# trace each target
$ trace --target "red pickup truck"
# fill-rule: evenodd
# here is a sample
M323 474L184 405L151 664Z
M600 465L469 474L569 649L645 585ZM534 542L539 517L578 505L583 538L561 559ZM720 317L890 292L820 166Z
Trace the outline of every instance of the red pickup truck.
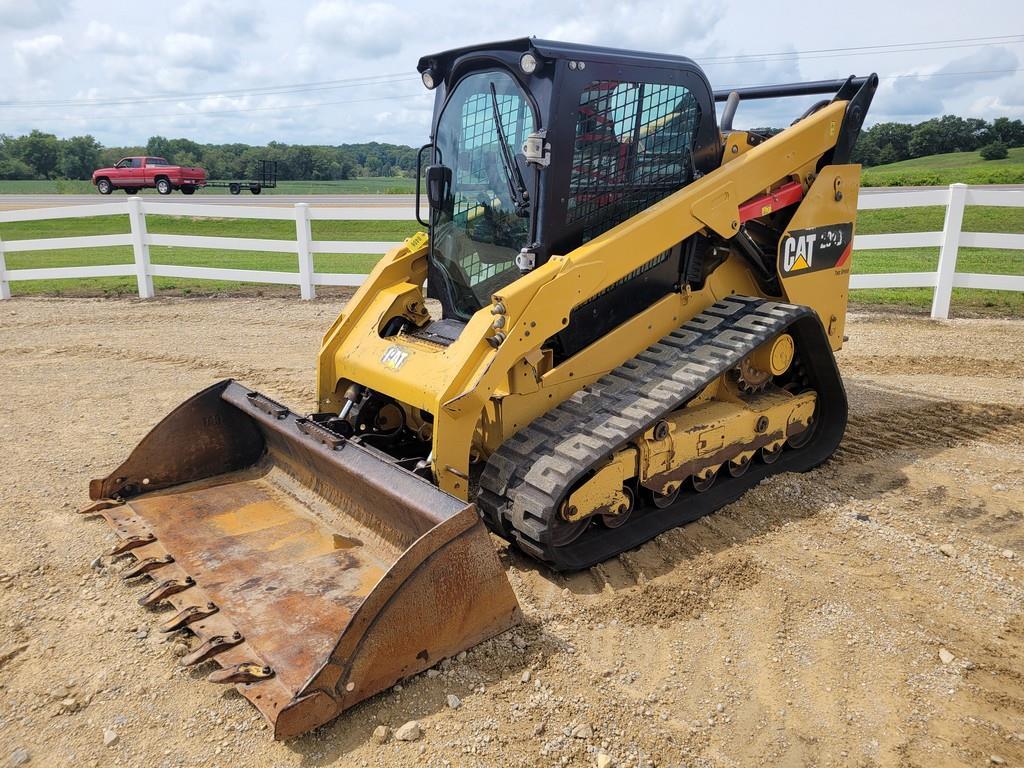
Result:
M168 195L175 189L180 189L183 194L190 195L198 188L206 185L206 171L200 168L171 165L163 157L126 157L112 167L99 169L93 172L92 182L100 193L106 195L111 193L116 189L123 189L129 195L136 194L140 188L154 188L162 195Z

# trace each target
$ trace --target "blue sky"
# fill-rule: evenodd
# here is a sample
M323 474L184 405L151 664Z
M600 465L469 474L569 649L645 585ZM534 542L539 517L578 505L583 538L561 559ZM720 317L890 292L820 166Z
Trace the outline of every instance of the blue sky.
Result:
M0 0L0 133L17 134L35 126L64 136L90 132L107 145L142 143L154 133L213 142L342 143L377 140L419 145L427 135L431 100L414 71L418 56L456 46L526 35L687 55L703 64L714 88L878 73L883 78L869 121L894 120L914 122L945 113L982 117L1024 116L1024 2L988 2L981 14L965 3L862 0L852 4L799 0L770 3L644 0L518 0L514 3L431 4L382 0L292 0L288 3L253 0L71 0ZM785 125L805 108L801 102L791 101L741 109L736 126ZM917 50L836 50L929 41L959 41L917 46ZM314 83L303 91L252 93L256 89ZM1004 38L979 44L966 38ZM167 96L144 104L133 99Z

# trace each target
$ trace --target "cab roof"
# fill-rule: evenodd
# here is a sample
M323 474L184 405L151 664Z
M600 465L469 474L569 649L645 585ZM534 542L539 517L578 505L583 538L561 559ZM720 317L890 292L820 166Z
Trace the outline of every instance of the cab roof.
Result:
M446 74L455 60L467 54L495 51L522 53L532 51L549 60L564 59L581 59L592 62L600 61L612 64L690 69L699 67L691 58L677 55L636 51L539 39L532 37L526 37L450 49L443 52L422 57L418 62L417 69L420 73L432 68Z

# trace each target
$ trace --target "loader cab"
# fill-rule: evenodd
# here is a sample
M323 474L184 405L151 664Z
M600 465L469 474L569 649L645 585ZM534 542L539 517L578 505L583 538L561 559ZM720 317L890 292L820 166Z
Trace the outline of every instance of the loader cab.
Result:
M552 256L571 251L717 167L721 156L712 91L703 72L691 59L524 38L444 52L421 59L418 66L425 85L436 91L431 140L420 153L431 207L428 293L442 303L445 318L463 322L491 300L491 295ZM679 283L679 260L666 257L643 278L644 291L628 304L649 304L651 293L667 292ZM567 345L576 348L587 340L579 337ZM587 336L604 332L595 326ZM617 322L613 316L598 325Z

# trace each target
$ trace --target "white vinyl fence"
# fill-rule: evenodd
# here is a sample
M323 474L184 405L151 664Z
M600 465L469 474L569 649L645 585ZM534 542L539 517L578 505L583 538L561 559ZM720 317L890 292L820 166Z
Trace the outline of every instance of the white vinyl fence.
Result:
M133 197L121 202L20 210L0 211L0 223L122 215L127 214L130 224L129 234L0 241L0 300L10 298L9 283L13 281L118 276L135 276L140 298L154 297L153 277L191 278L277 284L298 286L301 299L313 299L316 285L359 286L366 280L366 274L320 273L314 271L313 255L319 253L362 254L382 255L400 243L373 241L330 241L313 239L311 221L316 220L414 220L414 208L361 207L357 208L311 207L306 203L297 203L293 206L265 207L184 203L156 203ZM295 221L296 240L161 234L149 234L146 225L146 215ZM298 272L292 272L167 265L151 262L150 246L292 253L297 257ZM132 246L133 264L6 270L4 253L92 248L105 246Z
M858 209L862 210L942 205L947 208L942 232L857 235L854 240L854 251L860 250L940 247L936 272L873 274L852 275L850 289L923 287L934 288L931 312L931 318L948 319L952 287L958 287L1017 291L1024 292L1024 276L962 273L956 271L959 246L969 247L1024 250L1024 234L1004 234L963 232L961 228L965 205L1009 207L1024 207L1024 191L991 189L954 184L946 189L940 188L916 191L860 194Z
M277 284L298 286L301 299L313 299L316 285L359 286L367 279L365 274L319 273L314 271L314 253L383 254L398 243L386 242L313 240L311 226L312 220L415 220L413 207L313 207L299 202L292 208L148 202L135 196L122 202L52 208L0 211L0 223L128 214L130 234L0 241L0 300L10 298L9 282L24 280L135 276L140 298L154 297L153 277L193 278ZM931 317L947 319L952 287L1024 291L1024 276L960 273L955 270L959 246L1024 250L1024 234L1002 234L961 232L965 205L1024 207L1024 191L997 190L954 184L947 188L919 191L860 194L859 210L941 205L946 207L945 225L941 232L856 235L854 250L940 247L938 269L934 272L853 275L850 289L921 287L934 288ZM145 215L252 219L294 220L296 229L296 240L194 236L147 233ZM151 263L149 247L155 246L291 253L297 257L298 272L209 268ZM106 246L132 246L133 264L6 270L4 254L29 251L79 249Z

